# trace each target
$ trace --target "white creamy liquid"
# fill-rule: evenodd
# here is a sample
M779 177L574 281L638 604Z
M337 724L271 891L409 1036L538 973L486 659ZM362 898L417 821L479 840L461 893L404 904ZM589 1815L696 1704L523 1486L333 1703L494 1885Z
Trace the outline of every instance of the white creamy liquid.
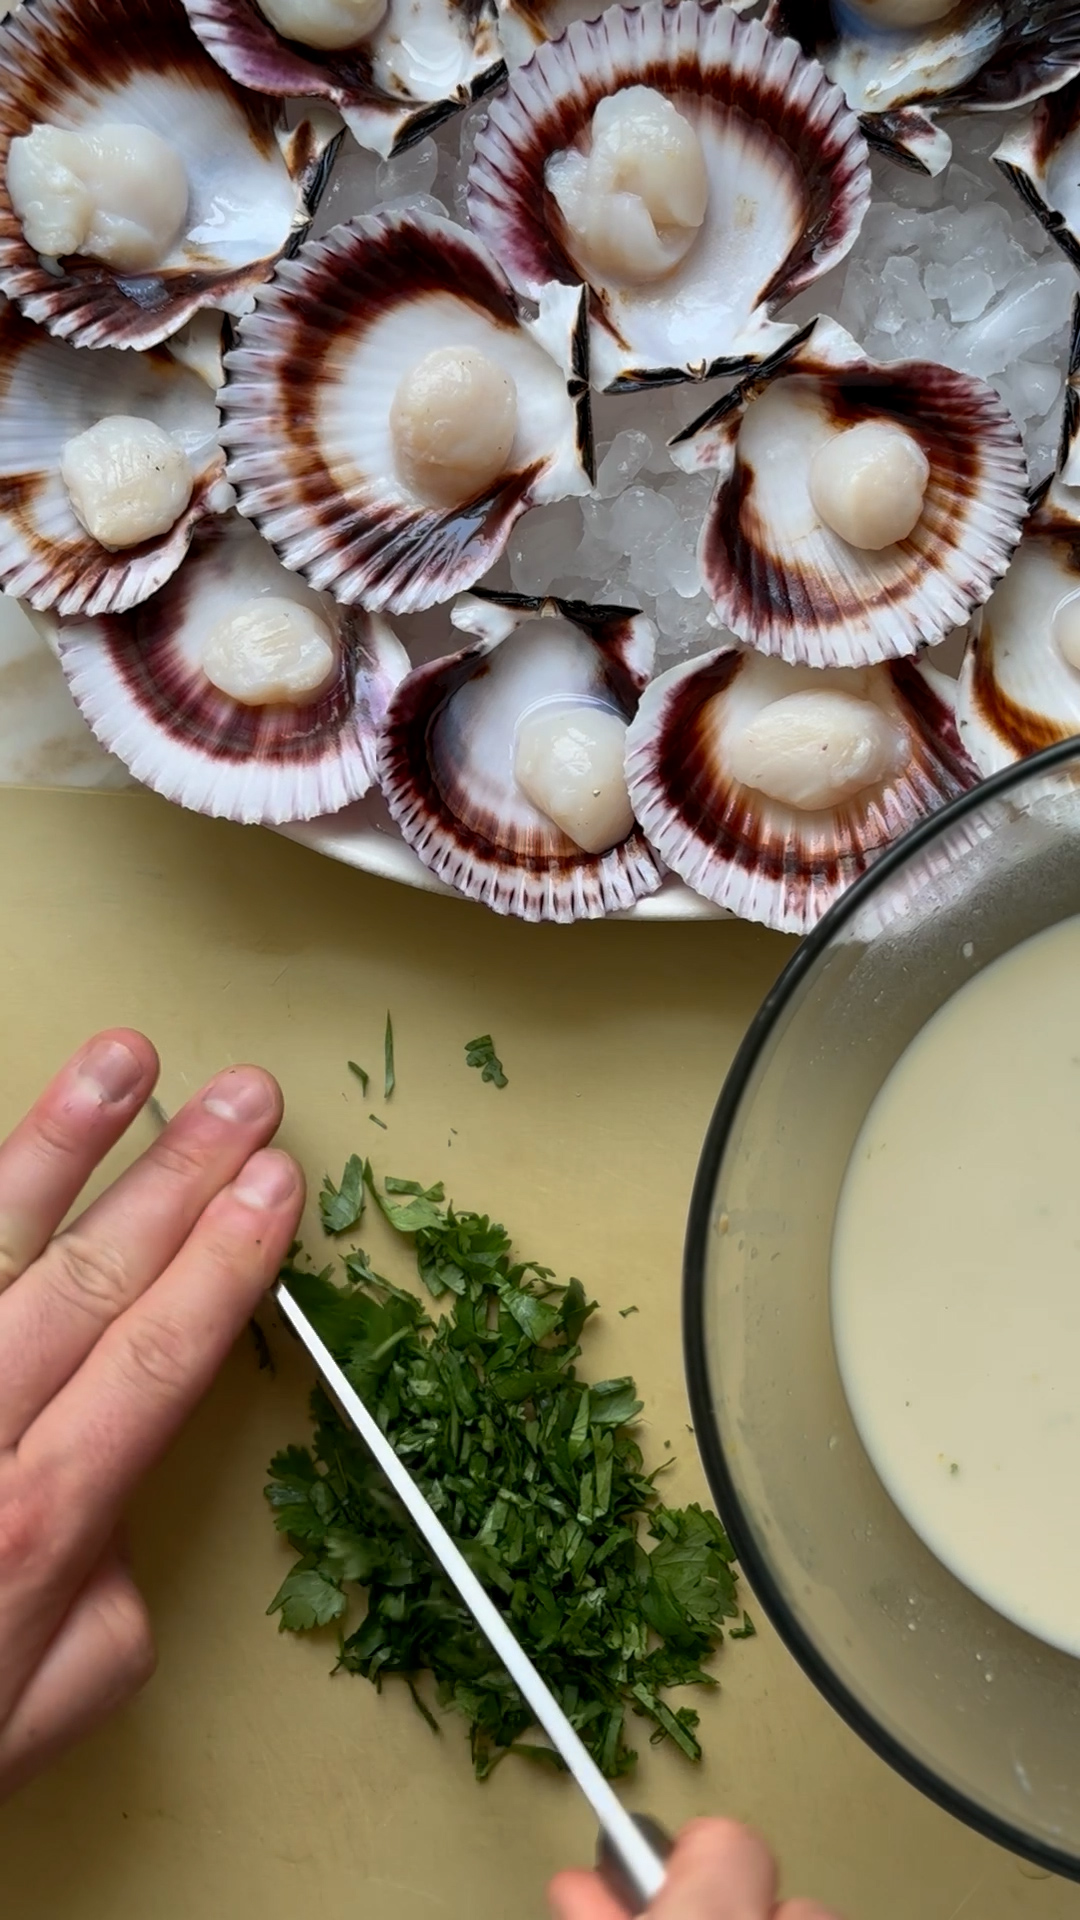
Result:
M869 1112L846 1173L833 1244L832 1291L834 1336L845 1391L864 1445L890 1496L935 1555L986 1602L1044 1641L1080 1656L1080 917L1027 941L970 982L933 1018L896 1065Z

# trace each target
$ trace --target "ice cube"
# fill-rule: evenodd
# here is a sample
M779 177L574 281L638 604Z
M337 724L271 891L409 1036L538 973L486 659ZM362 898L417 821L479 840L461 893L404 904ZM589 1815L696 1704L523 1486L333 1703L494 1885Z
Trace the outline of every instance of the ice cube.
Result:
M652 452L652 442L648 434L629 428L618 433L600 462L597 472L596 491L601 499L610 499L623 491L636 477L649 460Z

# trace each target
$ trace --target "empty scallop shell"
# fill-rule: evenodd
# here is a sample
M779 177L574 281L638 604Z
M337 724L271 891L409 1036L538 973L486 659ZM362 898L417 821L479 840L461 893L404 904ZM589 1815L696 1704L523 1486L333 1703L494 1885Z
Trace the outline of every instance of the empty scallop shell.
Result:
M178 365L163 348L138 355L110 350L87 354L40 331L6 303L0 310L0 585L38 610L54 608L61 614L123 612L158 591L181 564L200 518L229 508L233 493L225 478L225 459L217 438L218 414L213 396L200 378ZM75 514L59 468L66 443L109 415L135 416L158 424L188 457L195 483L190 503L169 531L130 549L112 553L85 531Z
M454 623L481 637L461 652L415 669L397 689L384 725L379 752L379 780L390 811L407 842L438 878L498 912L530 920L571 921L623 910L660 888L663 871L639 830L604 854L585 853L527 799L514 777L515 734L521 717L543 704L567 699L610 709L629 722L651 669L656 635L649 621L626 610L512 596L477 595L454 608Z
M282 824L337 812L369 791L375 776L376 736L394 688L408 670L408 657L388 626L376 617L335 608L282 568L265 542L237 516L200 527L184 566L156 597L125 615L62 622L57 635L60 660L76 702L100 743L119 758L139 781L183 807L245 823ZM206 639L219 623L253 599L269 594L312 606L336 631L341 645L337 676L312 705L247 706L230 699L208 681L202 667Z
M962 624L989 595L1017 545L1027 510L1027 471L1019 430L995 392L983 381L928 362L873 363L835 322L820 319L671 443L672 459L686 471L716 471L719 480L702 529L700 557L704 581L722 621L742 640L765 653L812 666L860 666L909 655ZM838 432L868 419L899 425L922 447L931 467L922 516L909 537L877 552L852 546L821 522L810 500L810 478L813 455Z
M599 100L640 83L666 96L693 126L702 147L710 187L705 221L687 255L659 285L625 288L590 282L590 354L593 385L611 392L744 371L791 335L772 315L846 255L856 238L870 198L867 147L842 95L791 41L776 40L756 21L740 20L728 6L707 7L685 0L680 5L610 6L597 21L573 23L558 41L542 45L492 102L469 175L468 217L520 292L536 299L553 284L576 285L584 275L571 254L561 213L544 180L549 158L584 144Z
M241 324L221 400L229 476L237 488L240 510L255 521L285 563L343 602L402 613L428 607L472 586L499 557L518 518L531 506L589 492L593 460L582 288L557 288L536 321L522 317L517 299L479 241L445 219L416 213L359 218L306 247L296 261L282 262L274 283L259 296L258 310ZM481 496L453 509L423 503L396 477L390 433L390 409L401 378L432 350L451 345L477 348L513 379L517 394L517 429L506 470Z
M243 92L206 54L193 34L180 0L39 0L12 13L5 26L0 78L0 287L32 319L80 346L150 347L178 331L200 308L217 307L235 314L248 310L254 287L267 278L279 256L302 239L320 197L342 132L335 116L323 111L287 129L283 103ZM79 254L48 265L29 247L7 193L6 174L11 143L41 121L80 131L109 123L140 124L168 140L185 165L190 187L187 228L160 268L127 275Z
M953 143L936 119L937 112L996 111L1035 100L1080 74L1080 6L1073 0L952 0L942 0L939 19L923 26L891 28L873 23L871 0L770 0L765 19L772 30L793 35L806 53L817 57L858 115L870 144L903 163L936 176L949 162Z
M234 80L259 92L295 97L321 97L333 103L360 144L385 156L402 151L498 84L505 75L494 0L392 0L383 21L359 47L339 52L318 51L281 37L253 0L184 0L191 23L209 53Z
M978 778L961 745L952 709L953 683L923 664L905 661L854 671L817 671L789 666L739 649L723 648L677 665L648 686L627 738L627 783L636 816L664 862L696 891L720 907L779 931L802 934L811 928L845 888L896 838L930 812L975 784ZM771 796L737 778L730 767L736 741L772 705L794 695L838 694L864 711L872 727L896 748L885 772L831 805L814 810ZM830 734L823 728L820 751L829 752Z
M993 159L1073 265L1080 268L1080 81L1074 81L1039 102L1025 121L1010 130L994 153Z

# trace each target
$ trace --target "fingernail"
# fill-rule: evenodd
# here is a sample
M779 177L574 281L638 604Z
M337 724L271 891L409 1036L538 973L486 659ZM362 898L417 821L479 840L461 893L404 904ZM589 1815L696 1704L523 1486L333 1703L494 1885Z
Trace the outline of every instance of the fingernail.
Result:
M101 1042L92 1048L79 1064L77 1071L79 1078L90 1085L99 1099L107 1104L117 1104L129 1098L139 1087L144 1077L144 1066L132 1050L121 1041L109 1040Z
M297 1176L295 1165L287 1155L277 1151L269 1150L254 1155L238 1178L233 1189L234 1196L243 1204L255 1210L267 1210L282 1205L292 1197L296 1190Z
M206 1111L231 1124L249 1124L264 1118L271 1112L274 1102L272 1087L266 1077L260 1073L238 1068L219 1075L202 1096L202 1103Z

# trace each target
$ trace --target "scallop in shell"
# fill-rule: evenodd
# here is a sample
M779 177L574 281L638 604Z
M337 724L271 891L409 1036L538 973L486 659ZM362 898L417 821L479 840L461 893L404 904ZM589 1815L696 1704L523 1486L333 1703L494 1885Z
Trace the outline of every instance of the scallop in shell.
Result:
M728 647L680 663L648 686L627 738L627 779L634 812L660 858L690 886L718 906L783 932L804 934L888 844L926 815L976 783L977 775L961 745L952 709L953 684L935 671L910 660L858 670L814 671Z
M772 315L849 252L869 202L870 180L866 144L840 93L791 41L779 41L726 6L708 7L684 0L679 5L609 6L597 21L573 23L558 41L542 45L494 100L478 138L468 186L469 218L520 292L536 300L552 285L590 285L590 365L594 384L608 392L743 371L791 335Z
M1016 547L1027 511L1027 471L1019 431L995 392L982 381L927 362L873 363L835 322L820 320L677 437L671 456L685 471L716 471L719 480L701 532L702 577L724 625L757 650L811 666L861 666L911 654L962 624L989 595Z
M936 176L947 166L953 148L947 132L937 123L937 112L996 111L1035 100L1080 74L1080 6L1073 0L771 0L765 17L772 30L792 35L807 54L815 55L844 92L872 145L904 163Z
M335 813L369 791L375 776L376 735L393 691L408 669L408 655L380 618L337 608L284 569L255 531L235 516L199 528L184 566L155 598L123 615L63 621L56 632L60 660L75 700L99 741L144 784L183 807L246 823L282 824Z
M986 776L1052 744L1080 734L1080 361L1080 295L1074 304L1070 359L1058 470L1037 500L1011 568L983 610L969 637L958 686L957 711L962 738L979 771Z
M163 348L138 355L107 349L90 355L44 333L6 303L0 310L0 585L38 610L55 607L60 614L122 612L155 593L180 566L200 519L228 508L233 500L217 435L218 414L213 395L197 375L179 366ZM113 429L114 473L102 468L102 435ZM79 483L91 488L89 511Z
M261 93L325 98L337 109L360 144L385 156L400 152L499 83L505 75L494 0L398 0L354 8L358 34L354 44L318 48L303 44L300 32L289 38L267 16L278 8L262 8L253 0L185 0L191 23L208 51L234 80Z
M196 40L180 0L38 0L17 10L5 24L0 79L0 286L29 317L80 346L150 347L174 333L203 307L242 313L280 255L302 239L321 194L341 131L335 116L323 111L287 129L283 102L243 92L222 72ZM28 242L13 193L36 239L65 249L60 259L47 257ZM115 249L114 260L138 260L139 265L109 264L102 255ZM78 172L93 165L102 173L111 158L108 178Z
M474 584L502 553L514 523L530 506L589 492L593 452L581 288L556 288L537 319L526 318L498 268L475 237L438 216L407 214L359 218L308 245L295 261L284 262L252 315L241 324L222 396L223 437L241 511L255 521L286 564L344 603L402 612L426 608Z
M455 624L481 637L461 652L415 669L399 686L387 715L379 750L379 780L390 811L408 844L440 879L498 912L527 919L565 922L626 909L661 886L662 870L632 818L623 773L625 734L652 666L655 636L649 621L626 610L511 596L477 595L454 608Z

